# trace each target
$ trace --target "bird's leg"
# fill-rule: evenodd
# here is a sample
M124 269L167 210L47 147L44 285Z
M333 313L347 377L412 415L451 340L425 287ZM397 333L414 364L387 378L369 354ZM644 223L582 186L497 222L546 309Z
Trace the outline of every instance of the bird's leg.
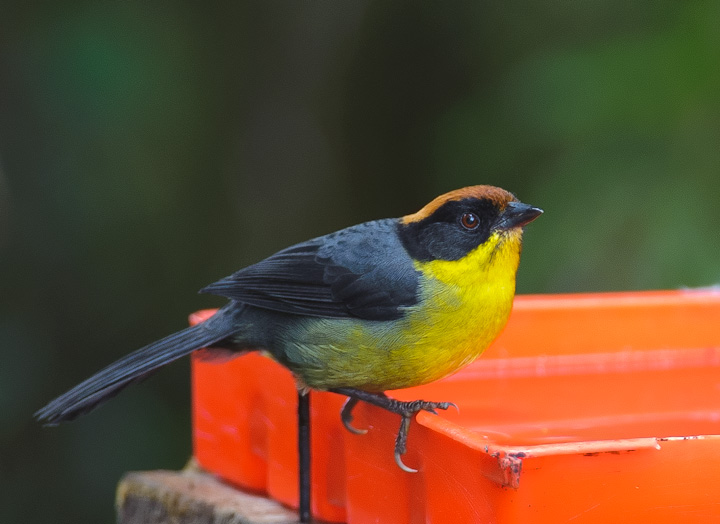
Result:
M455 404L448 402L430 402L422 400L408 401L401 401L387 397L384 393L371 393L351 388L334 388L329 391L349 396L341 411L341 418L345 427L353 433L359 434L366 433L367 430L360 430L352 426L352 410L360 400L364 401L401 416L401 424L395 442L395 460L398 467L407 472L416 472L418 471L405 465L402 461L402 456L406 451L408 433L412 416L423 410L437 414L437 409L447 410L451 405L457 409Z

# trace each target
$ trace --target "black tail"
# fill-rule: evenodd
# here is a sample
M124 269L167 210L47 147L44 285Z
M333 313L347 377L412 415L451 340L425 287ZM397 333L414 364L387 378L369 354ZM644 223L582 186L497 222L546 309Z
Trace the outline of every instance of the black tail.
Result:
M227 309L223 309L205 322L170 335L128 355L110 365L55 399L35 413L35 418L46 425L54 426L62 422L71 420L92 410L114 396L130 384L141 381L155 370L196 350L221 341L233 333L233 316Z

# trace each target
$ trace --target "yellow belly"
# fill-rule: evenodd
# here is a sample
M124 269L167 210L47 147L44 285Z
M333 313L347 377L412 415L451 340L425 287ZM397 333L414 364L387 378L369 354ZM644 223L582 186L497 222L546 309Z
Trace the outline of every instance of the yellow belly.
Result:
M521 231L513 231L494 235L489 240L459 261L435 261L415 265L424 276L419 305L409 308L403 319L391 322L328 319L314 321L308 332L307 354L313 357L298 366L289 365L307 385L315 388L352 387L369 391L382 391L414 386L437 380L455 372L479 356L504 328L512 307L521 242Z

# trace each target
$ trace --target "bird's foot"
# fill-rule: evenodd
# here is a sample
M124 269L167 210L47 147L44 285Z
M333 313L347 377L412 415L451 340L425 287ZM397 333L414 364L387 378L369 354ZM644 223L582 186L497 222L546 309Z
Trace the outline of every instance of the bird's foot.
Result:
M387 397L384 393L371 393L351 388L337 388L329 390L349 397L341 411L341 419L346 429L355 434L365 434L367 430L355 428L351 423L353 419L352 410L360 399L364 401L401 416L401 424L395 442L395 463L404 471L413 473L418 471L405 465L402 460L402 455L407 451L407 441L411 418L420 411L427 411L436 414L438 409L447 410L450 406L457 408L456 404L449 402L431 402L422 400L408 401L401 401Z

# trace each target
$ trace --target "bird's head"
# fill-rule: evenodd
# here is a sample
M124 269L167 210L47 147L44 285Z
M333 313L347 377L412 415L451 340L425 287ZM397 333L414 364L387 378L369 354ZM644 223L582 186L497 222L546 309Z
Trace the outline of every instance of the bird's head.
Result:
M482 245L489 254L508 241L516 245L519 254L523 227L538 217L544 211L530 205L522 203L511 193L500 188L486 185L477 185L456 190L437 197L417 212L401 218L399 222L399 234L404 246L414 259L421 262L438 260L453 261L462 259Z

